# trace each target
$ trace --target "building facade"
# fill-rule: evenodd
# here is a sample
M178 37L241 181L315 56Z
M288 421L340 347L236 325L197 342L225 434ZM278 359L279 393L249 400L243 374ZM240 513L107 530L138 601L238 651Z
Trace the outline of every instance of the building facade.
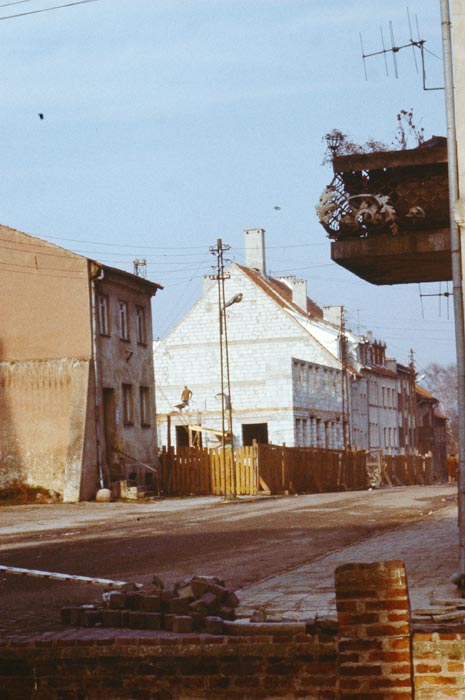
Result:
M110 486L113 480L136 476L141 479L142 463L154 466L157 460L153 362L151 350L151 298L161 286L99 263L37 238L0 225L0 292L3 298L0 349L0 489L17 482L55 490L66 502L93 498L99 488Z
M335 324L325 319L325 312L307 298L305 281L292 278L271 279L266 273L263 229L253 229L245 232L247 264L243 266L233 263L225 276L225 299L241 296L242 301L227 308L227 329L231 395L226 399L232 403L234 443L248 445L254 440L282 444L322 444L336 448L342 445L342 420L341 397L336 388L341 363L336 354L339 330ZM216 279L205 278L204 294L166 338L154 344L154 355L157 374L157 402L160 444L170 443L166 425L171 424L173 431L172 442L186 443L189 425L200 425L209 429L222 430L222 407L221 394L228 391L221 379L220 362L220 330L218 320L218 292ZM188 407L179 412L176 408L185 384L193 391ZM205 431L202 444L216 444L218 437Z
M232 264L225 275L225 299L240 300L226 308L230 391L220 371L220 343L224 343L219 326L218 280L206 277L203 295L167 337L153 345L157 375L157 401L160 444L188 445L193 425L204 446L218 445L223 426L229 431L230 405L235 445L250 445L253 440L291 446L312 446L330 449L353 448L395 454L414 452L417 447L415 384L411 369L386 356L386 345L374 339L370 333L360 337L345 327L343 307L320 307L308 298L306 281L292 277L274 278L267 275L263 229L245 230L246 265ZM184 385L193 392L187 407L178 408ZM227 393L224 417L222 413L222 394Z

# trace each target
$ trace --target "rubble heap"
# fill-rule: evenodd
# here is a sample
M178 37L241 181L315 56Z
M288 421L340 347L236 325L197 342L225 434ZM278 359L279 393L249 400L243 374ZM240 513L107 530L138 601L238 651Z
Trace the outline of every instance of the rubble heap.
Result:
M82 605L78 607L66 607L61 609L60 614L62 624L75 626L94 627L119 627L136 629L163 630L179 633L187 633L195 631L203 631L210 634L223 634L223 620L235 620L235 609L239 602L237 595L225 586L225 582L217 577L201 576L191 576L175 583L172 590L167 590L158 576L154 576L149 587L131 583L117 590L104 591L102 605Z

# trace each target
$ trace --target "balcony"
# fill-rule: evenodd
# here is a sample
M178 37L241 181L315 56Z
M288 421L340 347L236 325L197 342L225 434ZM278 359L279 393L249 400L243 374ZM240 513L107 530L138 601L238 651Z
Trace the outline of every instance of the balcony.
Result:
M334 179L324 191L316 208L321 223L332 241L331 248L332 260L365 280L378 285L418 282L446 281L452 279L451 260L446 139L435 137L413 150L384 151L333 157Z

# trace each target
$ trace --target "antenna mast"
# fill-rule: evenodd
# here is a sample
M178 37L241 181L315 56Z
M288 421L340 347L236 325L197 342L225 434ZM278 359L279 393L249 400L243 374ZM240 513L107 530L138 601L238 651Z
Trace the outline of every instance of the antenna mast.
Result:
M389 31L391 43L391 47L386 49L384 38L383 29L380 27L382 49L374 52L365 53L362 36L360 32L360 40L364 69L365 79L368 80L366 61L367 58L383 55L385 63L386 74L389 78L389 73L387 59L387 54L392 54L394 74L397 80L399 76L397 60L397 55L401 50L411 47L413 53L416 70L418 74L418 67L415 50L419 49L421 60L423 91L443 90L443 87L427 87L426 82L425 51L439 58L425 47L426 41L425 39L420 38L418 19L415 15L418 38L413 40L411 23L409 11L407 7L407 14L410 37L409 41L405 44L397 45L395 40L393 23L389 20Z

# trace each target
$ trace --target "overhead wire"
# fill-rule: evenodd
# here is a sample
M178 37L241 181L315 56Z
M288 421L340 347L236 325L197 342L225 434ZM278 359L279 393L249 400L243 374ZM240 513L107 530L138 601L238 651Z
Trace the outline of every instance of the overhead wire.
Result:
M0 21L2 21L41 13L63 8L67 8L72 6L101 1L99 0L74 0L73 2L69 2L65 4L58 5L47 8L43 8L36 10L31 10L26 12L18 13L13 15L3 16L0 17Z
M21 4L32 1L30 0L14 0L14 1L0 5L0 8L7 7L13 5Z

